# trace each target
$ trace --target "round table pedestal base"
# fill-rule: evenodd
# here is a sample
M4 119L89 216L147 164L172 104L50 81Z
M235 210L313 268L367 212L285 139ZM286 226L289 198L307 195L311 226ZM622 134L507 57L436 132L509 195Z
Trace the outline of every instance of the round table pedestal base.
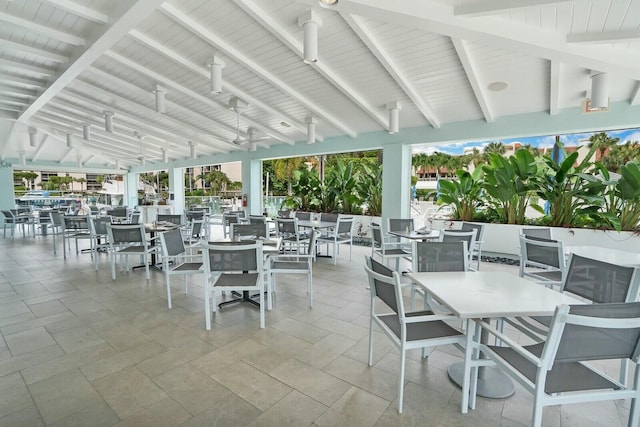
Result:
M498 369L491 367L480 367L477 388L477 395L485 398L500 399L509 397L515 393L515 386L509 377ZM449 366L448 370L448 374L451 380L460 387L462 387L464 372L464 362L458 362Z

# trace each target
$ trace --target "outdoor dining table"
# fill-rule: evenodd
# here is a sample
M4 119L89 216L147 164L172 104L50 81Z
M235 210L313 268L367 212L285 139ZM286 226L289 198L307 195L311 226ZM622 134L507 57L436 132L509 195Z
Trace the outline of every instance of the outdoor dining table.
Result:
M388 234L407 239L424 241L429 240L435 240L439 239L440 235L440 230L424 230L426 231L418 230L413 230L411 231L389 231Z
M475 329L475 320L488 320L493 318L531 316L552 316L557 305L568 304L582 304L579 300L508 272L498 271L476 272L408 272L408 276L447 309L467 323L466 334L472 334ZM505 398L511 396L515 390L513 383L505 374L493 367L480 367L478 373L477 395L490 398ZM449 366L448 373L451 380L461 387L464 379L464 361ZM467 413L469 396L462 395L462 412ZM467 345L465 356L465 360L471 360L471 346ZM480 338L481 343L487 343L488 335L484 332ZM467 342L473 338L468 336Z
M640 253L620 250L591 245L584 245L580 246L564 246L565 255L567 256L572 253L584 257L590 258L607 263L630 267L640 267Z

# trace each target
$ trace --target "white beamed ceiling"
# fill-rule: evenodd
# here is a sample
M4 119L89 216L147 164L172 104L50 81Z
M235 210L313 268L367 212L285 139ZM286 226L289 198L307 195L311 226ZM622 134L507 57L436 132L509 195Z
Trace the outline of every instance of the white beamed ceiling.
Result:
M545 112L549 114L578 106L588 95L592 71L608 71L611 102L640 103L640 0L511 1L507 0L340 0L336 8L321 8L315 0L136 0L120 1L104 0L52 2L45 0L0 0L0 159L15 162L23 151L29 165L76 165L78 156L86 167L136 166L142 153L148 163L161 162L163 148L172 160L189 158L189 140L196 143L199 156L247 150L247 145L235 145L237 115L226 106L233 95L249 103L240 118L240 136L246 139L248 126L254 128L262 148L306 141L305 119L316 117L318 144L330 137L388 131L387 102L400 102L401 128L432 127L482 120L490 123L512 115ZM301 59L303 33L297 18L311 8L320 19L318 64L306 66ZM210 94L207 62L215 55L225 62L222 94ZM157 83L166 91L166 114L156 113L153 89ZM104 131L103 110L114 111L114 133ZM89 122L92 128L92 141L82 141L82 124ZM493 82L507 82L507 89L496 93L488 88ZM37 128L36 147L29 146L28 127ZM66 134L73 134L73 149L66 148Z

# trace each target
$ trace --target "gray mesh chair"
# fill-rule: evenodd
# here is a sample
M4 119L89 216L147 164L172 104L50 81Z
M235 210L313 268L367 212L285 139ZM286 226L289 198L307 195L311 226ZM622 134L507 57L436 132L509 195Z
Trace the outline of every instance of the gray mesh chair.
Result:
M333 213L321 213L320 217L320 221L323 222L329 222L336 223L339 217L339 214Z
M267 222L267 218L263 215L249 215L249 223L254 224L266 224Z
M326 244L328 249L329 244L333 245L333 262L335 266L337 263L337 255L339 252L339 245L344 244L349 244L349 260L351 261L352 257L353 235L353 225L354 217L338 217L335 229L327 234L318 237L318 244Z
M470 258L476 257L477 262L476 266L476 270L478 270L479 272L482 253L482 246L484 239L485 224L466 222L462 222L461 231L467 231L476 230L476 237L474 246L471 249Z
M272 255L268 257L268 264L267 277L269 281L269 285L270 291L275 293L276 289L276 284L275 275L282 274L286 274L307 275L307 292L309 303L309 307L313 307L313 293L312 268L315 258L317 234L315 230L312 230L310 236L306 250L304 254L286 255Z
M91 242L92 238L89 223L89 216L74 215L70 216L64 216L66 234L66 238L69 245L71 239L75 239L76 254L79 254L79 249L78 240L88 240Z
M388 218L387 223L387 232L411 232L415 230L415 223L413 218ZM391 234L388 237L389 241L396 242L400 242L403 240L399 237ZM410 243L405 243L402 248L408 251L411 251Z
M3 232L3 237L6 238L6 229L8 224L11 231L11 238L14 239L16 225L22 225L23 237L26 235L24 226L27 222L19 220L17 217L11 210L1 210L4 217L4 224L5 224Z
M107 225L111 223L111 217L106 216L104 217L89 218L89 224L91 236L91 246L94 265L95 270L98 271L98 251L108 251L109 246L108 241L108 236Z
M268 228L266 223L261 223L257 224L253 223L249 223L245 224L231 224L230 236L232 240L241 240L245 239L247 240L266 239L269 235Z
M564 249L562 241L558 241L520 235L520 262L519 273L520 277L530 278L549 287L558 286L562 284L566 270L564 253Z
M531 425L535 427L541 426L544 406L608 400L631 399L631 405L628 426L638 426L640 415L638 404L640 393L640 370L636 369L633 384L629 387L607 375L592 361L613 360L630 360L637 364L640 360L640 303L615 303L607 304L560 306L556 308L546 340L530 345L522 346L484 322L478 324L485 333L493 334L507 345L498 347L475 344L485 356L491 359L505 372L535 396ZM470 405L474 409L477 381L477 360L473 359L471 363Z
M468 231L456 230L444 230L440 235L440 242L453 242L462 241L466 243L469 260L469 266L472 262L472 258L473 250L476 244L477 238L477 229L473 229Z
M184 293L188 296L188 275L203 274L201 257L188 254L183 242L181 233L179 229L174 229L160 234L161 249L164 273L167 290L167 295L168 309L172 308L171 288L170 279L171 275L179 275L183 276L184 286Z
M205 212L204 210L191 210L186 212L185 214L187 222L191 223L195 220L203 221L204 220Z
M417 272L435 272L458 271L469 271L469 260L467 248L465 243L461 241L455 242L444 242L414 241L412 244L412 271ZM423 296L425 303L425 308L433 306L434 302L428 298L423 289L412 284L411 299L411 309L415 308L415 294Z
M300 252L300 245L303 240L299 231L297 218L276 218L276 228L277 236L282 239L283 250L286 251Z
M519 229L521 235L527 237L531 237L552 240L551 228L547 227L532 227L528 228L524 227Z
M50 225L49 223L50 232L53 238L53 252L55 256L57 254L56 247L56 237L59 236L62 240L63 256L66 260L66 234L64 215L63 213L53 211L49 213L50 217Z
M111 258L112 279L116 280L116 271L115 267L116 261L116 257L125 257L126 261L126 270L129 271L128 260L129 256L140 256L144 265L146 274L146 279L150 280L149 264L150 260L150 255L157 250L157 246L151 246L147 240L145 230L143 224L108 224L107 229L109 240L109 247Z
M277 216L279 218L289 218L291 217L291 213L292 211L288 209L284 210L282 210L278 211Z
M404 250L398 242L386 242L380 225L375 223L371 223L370 227L372 242L372 258L375 254L382 259L383 263L387 263L388 260L396 260L396 271L399 270L399 263L400 259L410 256L410 252Z
M224 238L228 238L230 234L230 230L231 224L235 224L240 222L237 214L225 213L223 213L222 221L223 231Z
M302 221L303 220L307 221L311 220L311 214L312 213L308 212L297 211L296 213L295 211L295 216L298 220Z
M462 333L447 324L444 320L453 320L458 318L451 316L434 315L431 311L417 311L405 312L399 274L371 258L367 256L365 269L369 281L371 293L368 365L373 366L373 333L375 324L390 339L400 352L400 368L398 384L398 412L402 414L406 351L412 349L425 349L434 346L452 344L463 345L464 337ZM385 312L377 312L382 305Z
M264 266L262 248L262 241L241 241L239 242L203 242L204 287L205 291L205 321L207 330L211 330L211 311L217 311L218 307L216 296L217 291L233 291L242 292L244 297L241 301L250 301L249 292L259 292L259 299L260 319L260 328L265 328L264 281Z
M610 303L633 302L638 300L638 293L640 285L640 272L637 268L621 266L571 254L569 260L567 271L559 291L572 294L587 302L596 303ZM547 334L552 321L551 316L533 316L529 318L519 318L511 320L504 320L516 327L526 334L535 339ZM627 374L627 367L626 363L620 366L620 381L625 383Z

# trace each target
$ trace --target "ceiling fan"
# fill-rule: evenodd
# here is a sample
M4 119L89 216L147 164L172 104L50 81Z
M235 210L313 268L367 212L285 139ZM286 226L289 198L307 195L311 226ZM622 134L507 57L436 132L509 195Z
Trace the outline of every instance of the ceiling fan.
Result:
M240 138L240 119L241 111L248 107L248 103L245 102L234 96L229 99L228 107L236 113L236 135L235 139L231 141L234 144L240 146L245 144L249 144L249 151L255 151L257 146L258 141L270 139L269 137L255 137L255 128L249 127L247 129L248 138Z

